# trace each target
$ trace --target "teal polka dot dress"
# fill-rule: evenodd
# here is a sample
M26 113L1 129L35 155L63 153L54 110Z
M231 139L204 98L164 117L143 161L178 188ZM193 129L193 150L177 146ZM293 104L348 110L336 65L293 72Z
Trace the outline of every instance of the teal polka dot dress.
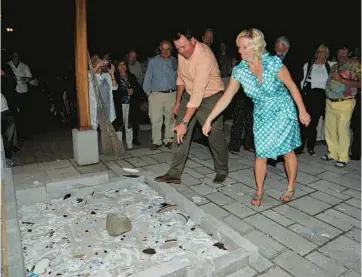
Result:
M289 153L301 145L300 131L296 106L288 90L284 85L276 76L284 65L279 57L270 55L267 51L262 56L263 71L262 82L259 86L259 79L249 70L248 62L244 61L240 62L240 64L233 68L232 77L241 83L246 95L252 99L254 103L254 123L253 128L255 140L255 150L257 158L270 158L275 159L279 156Z

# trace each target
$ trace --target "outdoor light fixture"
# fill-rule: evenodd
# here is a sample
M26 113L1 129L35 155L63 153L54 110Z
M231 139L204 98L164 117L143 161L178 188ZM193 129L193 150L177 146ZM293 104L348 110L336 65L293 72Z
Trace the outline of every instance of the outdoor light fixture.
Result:
M13 28L6 28L6 31L9 32L13 32Z

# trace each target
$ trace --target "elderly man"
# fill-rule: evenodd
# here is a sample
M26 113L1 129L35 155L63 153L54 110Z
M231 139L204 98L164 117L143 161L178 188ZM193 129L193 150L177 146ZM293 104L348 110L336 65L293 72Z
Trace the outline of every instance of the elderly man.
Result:
M171 150L173 138L174 116L173 110L176 100L177 59L171 56L172 47L171 42L165 40L160 43L159 49L161 54L154 57L149 61L146 72L145 78L143 84L143 89L148 97L149 105L149 115L152 126L152 142L151 151L155 150L161 146L162 142ZM162 128L163 122L165 126L164 138L162 141Z
M204 44L196 40L191 30L185 30L177 33L174 39L174 43L178 51L178 70L176 102L173 113L177 114L175 130L176 134L173 141L171 166L166 174L158 177L154 180L161 182L173 183L177 184L181 183L181 175L185 165L188 155L191 141L192 132L197 120L203 125L214 106L221 96L224 89L224 86L216 59L210 48ZM221 115L212 124L213 131L208 138L213 157L216 174L214 181L216 183L221 183L226 179L228 172L228 152L226 139L223 133L223 120Z
M275 43L274 48L275 54L282 60L284 65L287 67L292 77L292 78L296 84L300 84L300 82L302 79L302 71L301 69L303 64L302 62L298 60L298 56L295 55L294 51L292 51L290 42L288 38L284 36L279 36L281 37L278 37Z
M281 58L283 61L286 56L290 48L290 43L288 39L284 36L278 37L275 43L275 51L279 58Z

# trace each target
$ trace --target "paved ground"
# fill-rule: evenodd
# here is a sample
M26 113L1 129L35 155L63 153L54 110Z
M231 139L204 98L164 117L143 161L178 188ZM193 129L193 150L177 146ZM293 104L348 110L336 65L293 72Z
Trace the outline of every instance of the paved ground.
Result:
M262 255L258 262L232 276L251 277L255 276L270 277L322 277L337 276L354 277L361 276L361 163L353 161L344 169L335 168L333 163L321 161L319 157L300 156L300 162L295 199L288 204L281 204L278 200L286 186L287 181L281 164L276 168L269 167L262 206L258 208L251 206L250 202L255 186L253 175L253 154L248 152L243 152L239 155L229 155L230 176L222 186L211 183L214 176L212 157L207 147L193 143L182 179L182 184L173 186L188 198L200 197L202 202L197 204L207 212L229 224L259 248ZM15 158L18 163L48 162L53 160L70 159L65 161L54 162L54 168L45 172L45 176L32 176L32 178L45 178L50 179L102 171L108 171L111 177L122 174L121 167L130 167L139 168L161 174L168 170L170 159L170 151L164 147L152 152L147 149L139 149L129 152L123 160L117 160L102 157L100 164L84 167L78 167L71 158L72 154L71 140L68 135L59 136L55 142L52 136L44 137L38 142L27 142ZM38 164L14 167L14 183L21 182L21 178L30 178L25 173L27 168ZM325 147L321 146L316 149L320 157L325 152Z
M14 154L13 159L16 165L20 165L38 163L55 161L57 160L70 159L74 157L73 153L72 136L72 130L68 127L60 126L56 126L56 128L52 128L46 131L40 132L32 136L31 140L27 140L22 144L20 146L20 151ZM150 132L141 130L139 134L139 139L142 145L133 147L136 149L151 147Z

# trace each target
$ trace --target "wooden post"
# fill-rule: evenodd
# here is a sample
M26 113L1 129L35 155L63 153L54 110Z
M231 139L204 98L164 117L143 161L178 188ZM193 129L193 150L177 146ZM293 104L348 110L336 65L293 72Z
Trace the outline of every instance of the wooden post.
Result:
M78 103L79 127L79 131L91 129L90 112L89 98L88 75L88 62L87 57L88 57L87 34L87 6L86 0L76 0L76 21L75 44L76 44L75 51L75 58L76 80L77 95Z

